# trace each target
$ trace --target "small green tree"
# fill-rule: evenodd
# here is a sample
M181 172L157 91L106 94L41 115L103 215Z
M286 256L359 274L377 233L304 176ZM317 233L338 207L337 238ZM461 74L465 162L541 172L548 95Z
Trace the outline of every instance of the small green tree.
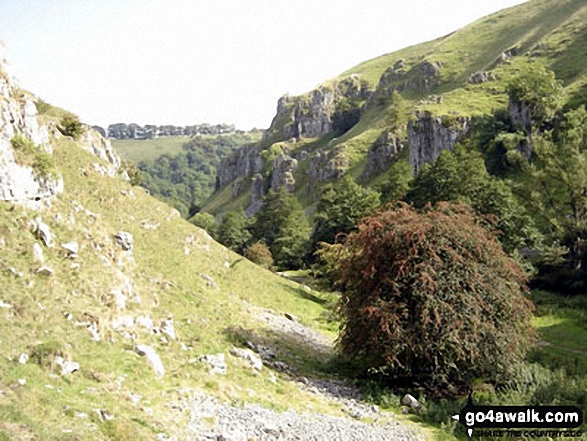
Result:
M516 199L511 189L506 182L491 176L486 170L483 157L476 150L468 150L463 146L457 145L453 151L443 151L434 164L426 166L411 183L410 189L404 199L418 208L422 208L429 203L433 205L443 201L461 201L471 205L477 214L494 216L500 240L506 251L511 252L526 246L533 246L540 242L541 236L533 221L524 208Z
M69 136L76 140L85 133L85 129L83 125L77 116L73 115L66 115L61 119L59 124L57 127L60 132L65 136Z
M416 383L439 394L466 387L476 378L492 381L505 372L507 367L524 358L532 339L531 325L532 304L525 296L525 275L516 262L505 254L493 234L485 230L469 208L461 204L440 203L436 209L428 208L420 212L405 204L362 220L358 232L349 234L343 249L330 253L340 270L336 273L342 293L339 305L339 312L342 324L339 345L341 352L355 362L360 372L379 372L395 384L412 385Z
M190 222L200 228L204 229L211 237L216 238L218 233L218 225L215 220L214 216L209 213L201 212L194 215L190 220Z
M218 228L218 241L235 252L242 253L246 244L252 236L247 229L247 220L244 212L241 208L240 210L227 213L224 215L222 223Z
M245 257L254 263L258 265L267 269L271 268L273 264L273 258L271 252L267 246L263 241L257 241L251 245L246 248L245 253Z
M320 242L334 243L336 235L340 233L346 234L356 230L358 221L378 208L380 204L379 195L376 191L360 186L350 176L346 176L335 186L331 184L325 186L317 205L314 231L312 235L312 240L314 247Z
M277 191L271 191L265 196L263 208L257 213L251 227L252 235L254 240L264 240L271 251L277 265L288 268L299 268L303 263L303 259L307 253L310 232L307 218L296 197L290 193L285 188L281 188Z

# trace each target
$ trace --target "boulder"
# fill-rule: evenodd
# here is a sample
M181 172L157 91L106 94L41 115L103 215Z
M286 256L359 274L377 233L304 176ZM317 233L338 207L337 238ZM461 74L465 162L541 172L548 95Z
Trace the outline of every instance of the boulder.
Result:
M162 378L165 372L164 367L161 360L159 356L154 349L147 345L140 344L135 347L135 351L138 355L146 357L148 361L151 365L155 372L157 378Z
M43 222L40 218L37 218L36 223L36 229L35 233L38 238L48 247L54 247L54 242L52 234L48 225Z
M245 360L253 369L257 371L261 371L263 367L263 362L259 356L249 349L245 349L233 347L230 351L230 354L238 358Z
M221 375L225 375L227 370L227 366L225 361L225 357L224 353L218 353L220 354L215 354L200 356L198 360L207 363L210 367L209 373L212 375L220 374Z
M409 407L413 409L416 409L420 407L420 404L416 398L409 394L406 394L402 399L401 403L404 405Z
M123 250L127 251L131 251L133 246L133 237L130 233L122 231L119 231L114 237L117 243L121 246Z

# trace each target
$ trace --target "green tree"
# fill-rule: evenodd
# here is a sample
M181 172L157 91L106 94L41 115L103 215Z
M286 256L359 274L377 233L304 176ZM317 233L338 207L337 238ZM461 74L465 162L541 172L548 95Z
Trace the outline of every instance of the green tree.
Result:
M540 242L541 236L532 219L521 204L517 201L511 189L506 182L492 176L487 172L482 155L476 151L467 149L463 146L457 145L453 151L443 151L434 164L426 166L411 183L410 189L406 195L405 200L418 208L422 208L429 203L433 205L443 201L461 201L471 205L477 214L493 216L496 221L495 225L499 232L499 238L506 251L510 252L528 246L533 246Z
M244 212L242 209L237 211L226 213L223 218L222 224L218 227L218 241L235 252L242 253L246 244L252 236L247 229L247 220Z
M329 254L339 269L336 273L342 294L339 305L341 323L340 350L355 363L360 373L377 372L395 384L418 385L440 394L462 389L478 378L488 381L496 380L513 363L523 360L531 342L532 333L530 325L532 306L525 296L525 274L513 259L506 255L493 234L482 227L470 208L462 204L440 203L435 210L429 207L420 212L405 204L362 220L358 231L349 235L344 245L337 244L338 250Z
M379 195L376 191L360 186L350 176L345 176L336 186L331 184L325 187L317 204L314 231L312 235L312 241L314 245L320 242L334 243L336 235L340 233L346 234L356 230L358 221L378 208L380 204Z
M548 235L554 243L566 248L565 257L566 266L576 271L572 279L584 286L587 279L587 237L587 113L584 106L566 113L559 130L547 132L533 140L533 156L526 169L530 181L519 187L521 192L525 195L532 208L540 217Z
M216 238L218 233L218 225L215 220L214 216L209 213L201 212L194 215L190 220L191 223L205 230L211 237Z
M75 140L79 139L79 137L85 133L85 129L83 125L80 121L78 117L70 114L63 117L57 127L58 129L63 135L72 137Z
M299 268L303 263L303 259L307 253L308 243L310 231L307 219L303 210L296 197L289 193L284 187L276 191L270 191L265 197L263 206L254 219L251 229L254 241L264 240L271 251L277 265L286 268Z

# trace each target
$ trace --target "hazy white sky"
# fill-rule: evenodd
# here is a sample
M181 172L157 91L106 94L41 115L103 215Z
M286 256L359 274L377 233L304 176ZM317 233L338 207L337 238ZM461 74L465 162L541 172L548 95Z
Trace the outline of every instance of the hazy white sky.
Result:
M233 123L243 129L268 127L275 112L277 99L285 93L299 94L365 60L414 44L445 35L485 15L519 3L524 0L294 0L0 0L0 39L5 43L12 72L24 87L49 102L77 113L85 122L106 126L114 122L186 125L200 123Z

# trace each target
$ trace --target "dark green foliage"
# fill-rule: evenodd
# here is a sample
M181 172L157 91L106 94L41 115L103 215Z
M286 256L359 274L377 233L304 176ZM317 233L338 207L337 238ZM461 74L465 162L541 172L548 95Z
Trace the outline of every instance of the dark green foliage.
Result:
M141 174L142 186L148 189L155 196L173 205L186 216L196 211L195 207L201 206L214 191L215 185L216 169L221 159L238 147L250 141L250 136L246 134L235 134L212 137L199 136L193 138L183 146L183 152L173 155L165 154L152 161L142 161L137 164Z
M555 77L554 73L538 63L533 63L527 65L513 80L509 82L506 89L510 99L516 102L530 106L532 119L536 123L548 122L553 119L558 109L562 108L562 87Z
M214 238L217 237L218 231L218 225L215 220L214 216L208 213L201 212L194 215L190 220L190 222L199 227L205 230L208 234Z
M359 121L361 114L360 106L353 100L346 98L340 98L336 105L335 110L332 116L332 123L333 131L343 134L352 128Z
M277 265L284 268L300 268L308 249L309 225L304 213L297 199L283 187L277 191L270 191L265 198L263 207L255 217L251 229L254 240L264 240L271 251Z
M418 208L422 208L428 203L435 204L441 201L462 201L471 205L477 214L494 216L500 240L505 250L511 253L515 250L523 247L536 245L540 240L540 235L531 218L516 199L507 183L489 175L485 167L483 158L477 151L469 151L462 146L457 145L454 151L443 151L435 163L430 166L425 166L412 183L405 200Z
M383 203L394 203L402 199L408 190L413 178L413 168L407 159L400 159L391 166L388 173L389 177L384 183L380 185L381 199Z
M245 246L251 237L251 235L247 229L247 220L244 211L242 210L227 213L224 215L222 223L218 228L217 237L219 242L234 251L242 254Z
M348 235L343 251L334 256L339 266L338 279L342 294L339 306L342 329L339 341L342 353L351 358L361 372L375 372L385 376L396 385L417 383L439 395L460 390L477 377L493 382L514 363L522 360L530 344L532 304L525 296L525 275L516 262L504 253L494 235L482 227L469 208L461 204L440 203L437 208L418 212L405 204L362 220L358 232Z
M73 115L67 115L61 118L59 125L57 127L58 129L63 135L72 137L75 140L79 139L85 132L85 128L77 116Z
M562 254L563 259L558 266L551 266L548 270L565 274L566 283L558 288L565 288L580 291L585 288L587 280L587 209L587 113L584 107L566 113L559 129L555 132L547 132L533 140L533 155L530 162L525 169L527 181L519 190L528 202L530 207L541 220L546 233L553 243L563 247Z
M270 269L273 264L273 258L270 251L265 242L261 241L257 241L251 245L246 248L245 253L245 257L254 263L265 268Z
M378 193L371 189L359 186L350 176L346 176L335 186L331 184L324 187L322 194L317 204L314 231L312 235L312 242L315 247L318 242L334 243L336 237L338 233L346 234L356 230L358 221L378 208L380 204Z

